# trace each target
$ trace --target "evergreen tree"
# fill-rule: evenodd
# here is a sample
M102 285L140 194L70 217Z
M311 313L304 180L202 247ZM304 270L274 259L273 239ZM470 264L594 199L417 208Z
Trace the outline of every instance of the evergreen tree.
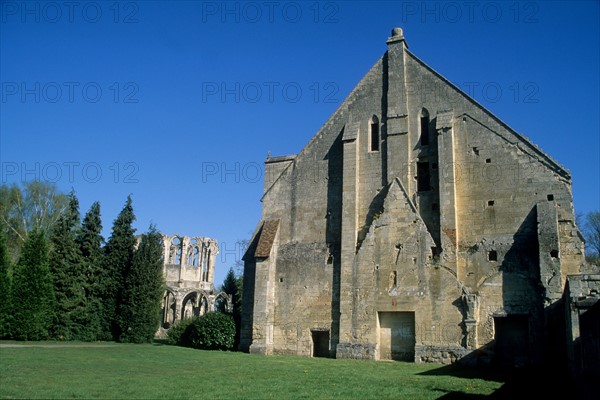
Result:
M101 321L102 311L102 283L105 278L101 264L102 258L102 247L104 240L101 234L102 226L100 211L100 203L94 202L84 217L77 239L82 257L82 261L85 278L86 311L87 325L85 335L81 340L92 340L101 339L101 331L102 325Z
M163 250L161 234L151 225L148 233L142 235L140 244L135 252L131 269L125 280L120 315L122 323L121 330L121 341L139 343L151 342L159 326L161 303L166 286L163 273Z
M0 231L0 338L8 338L10 335L10 331L12 315L11 300L11 275L10 264L6 239L4 233Z
M72 191L69 196L69 204L51 231L50 270L54 281L55 308L53 324L51 331L51 336L56 339L63 340L87 340L92 339L87 332L89 321L89 317L87 312L86 285L85 273L81 251L77 242L77 238L80 227L79 201Z
M54 302L53 284L48 263L48 245L43 232L35 230L30 232L24 244L20 258L14 271L12 290L12 298L20 301L13 301L13 338L20 340L40 340L48 338L49 330L53 318Z
M242 277L236 277L233 268L230 268L225 278L221 287L221 290L231 296L232 306L232 315L236 326L235 347L236 349L239 340L241 324L242 294ZM224 311L223 309L218 311Z
M121 335L121 327L123 323L120 317L120 305L122 301L123 290L125 278L128 275L131 268L136 241L134 234L136 230L131 226L136 217L133 212L131 196L128 196L125 206L114 221L111 236L106 244L102 265L104 278L102 279L100 291L103 304L103 310L101 318L103 325L103 334L102 338L111 338L115 340L119 339Z

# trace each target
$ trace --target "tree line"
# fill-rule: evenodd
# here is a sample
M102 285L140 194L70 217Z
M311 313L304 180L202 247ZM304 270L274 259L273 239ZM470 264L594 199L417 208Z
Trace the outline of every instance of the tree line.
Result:
M158 327L162 296L166 287L162 270L162 235L151 225L146 233L137 238L132 224L135 220L131 196L128 196L124 206L113 223L111 235L106 242L101 234L102 228L100 203L95 202L81 220L78 199L73 191L68 195L60 194L53 185L41 182L29 182L22 189L16 185L0 186L0 338L23 340L79 340L83 341L110 340L139 343L152 341Z

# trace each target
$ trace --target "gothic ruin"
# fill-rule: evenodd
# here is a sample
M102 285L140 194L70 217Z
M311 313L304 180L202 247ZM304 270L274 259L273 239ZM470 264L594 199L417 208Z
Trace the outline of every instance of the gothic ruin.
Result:
M548 310L562 299L568 275L578 274L584 261L584 241L575 223L570 172L410 52L401 29L396 28L387 42L388 49L299 154L266 158L262 216L245 255L241 349L253 353L450 363L472 357L476 362L515 366L544 363L547 345L563 339L550 337L553 324Z
M229 309L231 301L228 294L215 292L214 283L214 272L216 257L219 251L217 240L204 237L189 237L177 235L169 236L163 235L164 274L167 285L167 289L164 296L161 314L161 321L157 336L162 337L166 336L166 330L179 320L203 315L207 312L223 308Z

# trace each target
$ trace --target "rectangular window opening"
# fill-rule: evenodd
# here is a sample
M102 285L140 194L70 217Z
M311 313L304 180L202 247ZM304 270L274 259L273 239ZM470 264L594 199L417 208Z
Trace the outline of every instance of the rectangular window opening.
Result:
M547 196L547 200L549 201L553 201L554 199L554 195L552 194L548 194Z
M421 144L422 146L429 145L429 117L421 117Z
M430 185L430 181L429 162L417 162L417 191L421 192L422 191L428 191L431 189Z
M488 260L491 261L497 261L497 251L493 250L492 250L488 252Z
M379 125L375 123L371 124L371 130L370 147L370 151L379 151Z
M489 200L487 203L487 205L491 207L494 206L495 203L494 200Z

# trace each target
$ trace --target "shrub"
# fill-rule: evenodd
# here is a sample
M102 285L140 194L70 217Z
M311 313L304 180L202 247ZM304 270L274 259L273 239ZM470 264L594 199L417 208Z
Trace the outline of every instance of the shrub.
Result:
M170 328L167 333L167 343L171 345L179 345L183 346L182 339L183 334L187 329L197 318L187 318L179 321Z
M199 318L194 319L184 332L180 340L183 345L198 349L211 350L229 350L233 349L236 330L234 321L232 316L218 312L210 312Z

